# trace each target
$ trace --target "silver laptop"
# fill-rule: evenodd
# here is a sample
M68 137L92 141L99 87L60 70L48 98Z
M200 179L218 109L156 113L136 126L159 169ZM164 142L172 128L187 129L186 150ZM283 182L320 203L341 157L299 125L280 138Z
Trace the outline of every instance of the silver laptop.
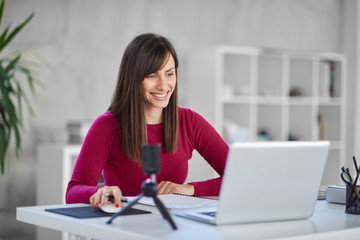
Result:
M230 146L219 198L219 206L181 210L172 211L176 215L217 225L288 220L305 219L311 217L314 211L330 145L329 141L314 141L308 142L292 141L290 142L258 142L236 143Z

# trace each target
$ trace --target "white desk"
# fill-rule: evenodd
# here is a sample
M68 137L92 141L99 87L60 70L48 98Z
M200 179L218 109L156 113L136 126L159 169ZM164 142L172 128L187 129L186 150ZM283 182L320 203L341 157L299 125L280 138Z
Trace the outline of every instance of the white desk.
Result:
M167 221L163 220L159 213L139 215L123 216L116 218L111 226L105 223L110 217L96 218L78 219L44 211L43 209L52 208L82 206L86 204L61 205L22 207L17 207L17 220L28 223L60 231L70 232L82 236L98 239L104 239L108 240L115 239L203 239L211 240L228 239L294 239L360 239L360 215L350 215L344 213L344 205L331 204L323 200L317 202L314 214L311 219L298 221L289 221L265 223L251 224L245 224L222 226L214 226L194 221L179 217L173 216L174 220L178 226L178 230L173 231Z

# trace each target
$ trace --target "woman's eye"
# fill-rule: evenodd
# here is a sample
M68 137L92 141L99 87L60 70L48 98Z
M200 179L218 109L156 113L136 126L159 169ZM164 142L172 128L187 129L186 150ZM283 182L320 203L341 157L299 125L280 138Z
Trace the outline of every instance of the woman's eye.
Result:
M152 75L149 75L146 77L151 79L156 78L156 75L154 74L150 74Z
M168 73L167 76L170 77L174 76L174 73L170 72L172 73Z

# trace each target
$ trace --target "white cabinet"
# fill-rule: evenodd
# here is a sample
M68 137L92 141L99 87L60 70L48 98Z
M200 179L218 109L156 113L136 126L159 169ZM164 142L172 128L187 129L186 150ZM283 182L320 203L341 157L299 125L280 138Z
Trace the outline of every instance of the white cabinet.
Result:
M236 141L249 141L272 140L280 141L297 140L331 140L331 148L322 185L339 184L339 169L344 164L345 146L345 120L346 60L344 56L340 54L320 52L304 52L274 49L265 49L231 46L220 46L194 53L189 62L189 105L206 117L229 143ZM199 97L201 91L205 96Z
M65 194L68 183L71 178L74 166L81 148L81 145L71 145L49 144L40 145L37 150L37 165L36 184L37 182L36 191L36 199L37 205L44 205L65 204ZM61 240L78 239L73 235L68 233L64 233L40 227L37 227L37 239L63 239Z
M61 204L65 204L65 196L67 185L71 177L76 160L81 148L81 145L39 145L38 150L37 157L38 155L37 175L37 205Z

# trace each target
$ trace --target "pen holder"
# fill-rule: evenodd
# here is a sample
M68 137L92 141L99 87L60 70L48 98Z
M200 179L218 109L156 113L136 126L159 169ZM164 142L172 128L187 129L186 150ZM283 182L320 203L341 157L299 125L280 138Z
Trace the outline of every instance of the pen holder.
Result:
M352 214L360 214L360 195L358 186L354 186L350 184L346 184L346 206L345 213Z

